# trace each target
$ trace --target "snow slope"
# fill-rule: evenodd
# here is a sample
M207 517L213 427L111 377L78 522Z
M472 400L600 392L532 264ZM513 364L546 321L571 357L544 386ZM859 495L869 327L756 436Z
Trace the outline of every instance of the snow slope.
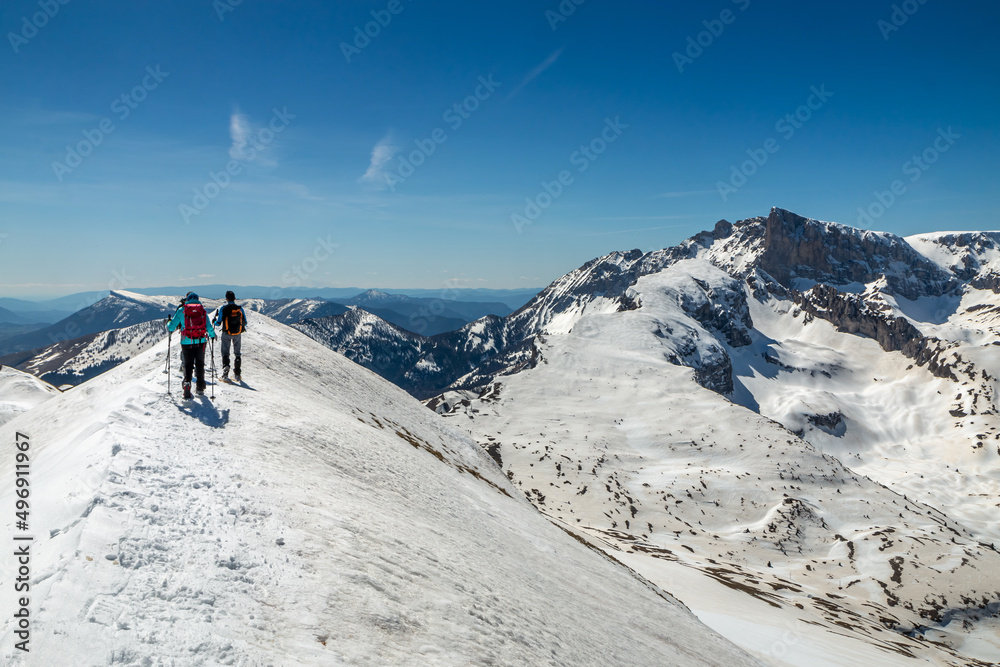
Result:
M639 309L583 316L568 333L544 335L538 344L539 361L531 368L497 380L479 395L454 396L439 407L500 459L509 476L542 511L589 535L593 542L682 599L710 626L775 665L912 665L914 658L940 665L992 664L1000 659L1000 552L980 542L976 533L928 504L903 496L856 472L771 420L698 385L695 367L676 363L679 357L708 359L727 345L737 372L749 365L735 355L742 349L750 356L762 341L759 331L749 345L729 346L697 304L703 296L732 288L732 276L705 262L686 259L638 280L632 291ZM821 377L824 358L818 348L801 352ZM845 340L856 337L834 332L827 322L813 322ZM768 368L759 355L753 365ZM773 409L761 401L762 414Z
M912 247L946 271L960 278L968 279L978 273L1000 273L1000 232L939 232L910 236L905 239Z
M0 427L0 441L13 442L16 431L31 437L31 654L13 649L13 594L0 596L0 650L5 665L278 665L747 665L760 664L708 629L664 592L585 544L574 526L562 531L533 510L476 444L398 389L284 325L259 316L244 345L245 386L216 386L217 398L183 402L165 394L164 342L122 365L41 404ZM0 507L12 508L12 455L0 459ZM10 583L16 566L10 554L0 560L0 579ZM4 531L13 533L12 512L4 512Z
M16 416L33 408L39 404L59 393L57 389L51 385L28 374L13 368L0 366L0 425L12 420Z
M838 332L828 321L810 320L786 301L750 299L754 344L741 350L730 350L737 384L747 392L734 398L785 425L856 471L941 510L976 533L979 539L1000 545L1000 526L997 522L997 498L1000 493L1000 424L995 403L996 383L989 374L1000 368L1000 347L991 344L951 347L945 359L964 359L954 365L955 378L938 377L898 352L886 352L872 339Z

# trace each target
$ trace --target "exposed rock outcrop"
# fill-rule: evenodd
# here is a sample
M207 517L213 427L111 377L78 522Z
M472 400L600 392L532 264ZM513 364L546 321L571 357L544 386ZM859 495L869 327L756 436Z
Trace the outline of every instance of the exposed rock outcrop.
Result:
M793 287L796 277L835 285L866 284L884 277L892 292L910 299L928 295L938 296L956 288L956 282L944 270L918 253L902 238L891 234L857 229L838 224L812 220L775 207L767 218L763 251L758 266L787 287Z
M887 352L899 351L918 365L925 366L937 377L956 379L950 363L945 360L943 353L947 351L949 345L937 338L924 336L908 319L894 316L872 306L862 295L842 293L830 285L821 284L805 292L789 290L790 298L809 316L827 320L842 332L862 335L874 339Z

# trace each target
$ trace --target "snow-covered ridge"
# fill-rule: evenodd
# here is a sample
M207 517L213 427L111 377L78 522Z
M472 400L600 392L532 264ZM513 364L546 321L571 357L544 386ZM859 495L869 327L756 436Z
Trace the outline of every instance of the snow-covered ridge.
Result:
M308 665L627 664L743 666L760 664L705 627L672 598L540 517L474 443L395 387L283 325L260 316L244 348L245 386L219 385L216 400L181 402L165 393L164 342L69 393L60 394L0 427L0 440L13 441L15 430L31 437L32 629L30 655L13 649L12 595L3 598L0 643L4 664L301 664ZM0 460L0 505L12 506L12 456ZM0 558L0 579L11 582L15 564Z
M285 324L292 324L307 318L313 318L337 315L343 313L345 308L338 304L321 299L279 299L275 300L255 299L237 301L243 306L245 311L256 311Z
M113 297L114 300L106 302L107 306L112 307L121 307L121 304L127 303L146 308L176 308L180 300L181 296L165 295L158 295L152 296L126 291L128 290L113 290L106 299ZM101 304L104 300L96 303Z
M923 234L907 237L906 241L919 252L945 270L963 280L974 280L978 275L1000 272L1000 230L991 232L947 232Z
M0 366L0 425L10 421L18 415L31 409L58 394L58 390L50 384L31 375L13 368Z
M48 327L9 339L4 340L0 355L6 355L37 349L84 336L166 317L173 314L178 302L179 297L153 297L121 291L116 291L99 301Z

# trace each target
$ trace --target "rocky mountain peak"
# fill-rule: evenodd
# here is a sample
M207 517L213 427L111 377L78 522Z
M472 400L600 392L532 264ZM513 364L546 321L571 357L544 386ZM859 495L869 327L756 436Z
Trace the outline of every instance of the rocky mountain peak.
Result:
M920 254L902 238L892 234L859 229L836 223L813 220L775 206L766 220L762 253L758 265L785 287L798 287L800 279L842 286L867 284L885 277L889 290L910 299L926 295L938 296L954 289L955 284L951 277L936 264Z

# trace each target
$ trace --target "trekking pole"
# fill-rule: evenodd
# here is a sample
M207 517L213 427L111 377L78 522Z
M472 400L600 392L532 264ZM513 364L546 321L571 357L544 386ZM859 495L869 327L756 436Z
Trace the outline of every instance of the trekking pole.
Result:
M215 396L214 392L215 388L216 378L216 371L214 355L214 338L210 339L211 360L212 382L212 392L211 397L214 401Z
M172 332L168 332L168 349L166 363L166 371L168 375L168 379L167 392L169 396L171 392L170 386L171 364L171 348Z

